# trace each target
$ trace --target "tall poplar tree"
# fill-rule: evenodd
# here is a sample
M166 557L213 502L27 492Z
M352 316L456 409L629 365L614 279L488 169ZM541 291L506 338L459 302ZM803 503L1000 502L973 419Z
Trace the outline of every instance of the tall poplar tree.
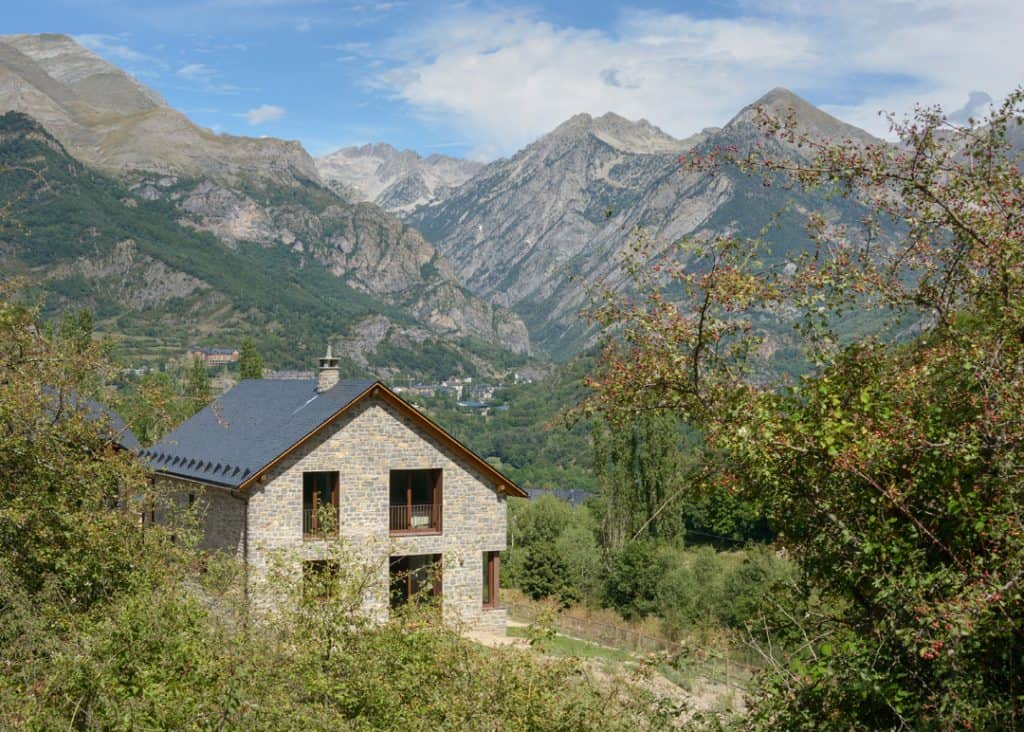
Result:
M595 463L603 509L602 526L604 545L611 550L621 549L624 544L634 539L653 538L672 541L682 537L684 530L681 496L682 481L680 443L676 419L670 414L649 411L635 415L630 421L616 427L603 424L596 427L593 433Z
M200 357L196 357L186 372L185 395L189 403L190 411L193 414L199 411L211 401L212 396L209 377L204 360Z
M240 350L240 355L238 365L240 379L262 379L265 366L262 358L257 350L255 343L252 338L247 336L243 339Z

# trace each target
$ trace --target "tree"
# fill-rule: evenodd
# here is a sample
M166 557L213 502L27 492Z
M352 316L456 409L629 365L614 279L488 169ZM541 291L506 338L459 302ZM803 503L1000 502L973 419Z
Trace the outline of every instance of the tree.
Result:
M143 445L151 445L168 433L191 415L189 402L177 391L174 381L165 371L147 373L125 390L117 402L118 410Z
M38 324L36 310L17 304L15 287L4 283L0 287L0 579L0 587L33 598L45 595L58 598L68 613L90 608L114 588L122 588L138 565L140 556L159 549L137 531L138 519L147 491L143 472L132 456L111 446L107 432L79 398L111 374L100 345L85 336L86 329L75 327L49 328ZM0 596L0 610L4 609L11 595Z
M586 506L575 507L551 495L545 495L534 501L520 499L510 500L509 535L509 548L505 555L505 571L503 575L508 581L536 599L550 596L559 598L562 603L568 605L583 599L596 597L601 583L600 553L597 544L594 520Z
M659 595L659 588L665 576L669 573L671 566L668 555L653 542L636 540L628 542L614 557L606 586L606 598L609 605L613 607L626 619L638 619L660 612L662 608Z
M189 403L189 414L195 414L208 404L212 398L209 376L205 362L201 357L196 357L186 372L185 379L185 396Z
M262 379L265 366L253 340L248 336L243 339L240 350L240 354L238 363L239 375L240 379Z
M685 257L671 260L641 241L627 267L640 296L606 291L594 314L609 336L589 407L619 425L648 410L671 410L702 432L705 483L764 504L782 545L797 559L807 582L831 600L824 611L791 616L803 640L774 657L747 724L764 729L1015 728L1024 723L1024 420L1024 184L1006 136L1020 127L1024 91L1016 91L989 119L957 128L936 109L919 109L911 120L893 124L900 146L811 139L790 119L761 118L767 142L752 149L699 155L686 163L712 174L723 166L735 166L772 184L840 193L873 210L862 231L846 230L814 212L808 223L817 247L802 257L770 267L756 257L757 243L725 238L684 249ZM753 313L796 313L812 370L796 383L750 375L758 340ZM900 341L848 337L838 327L846 313L880 309L913 326ZM896 220L903 232L898 240L878 236L880 219Z
M597 425L592 434L595 455L594 464L600 490L603 530L603 544L607 549L618 551L627 543L644 537L670 541L681 540L683 535L681 441L675 418L671 414L651 412L637 414L629 423L610 430L607 425Z

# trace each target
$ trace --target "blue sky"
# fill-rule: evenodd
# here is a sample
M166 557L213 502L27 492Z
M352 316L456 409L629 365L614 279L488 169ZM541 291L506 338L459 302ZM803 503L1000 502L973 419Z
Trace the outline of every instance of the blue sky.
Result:
M485 159L511 153L576 113L615 111L631 119L644 118L679 137L726 122L737 110L774 86L786 86L838 116L882 135L887 127L878 110L905 113L915 102L940 103L948 110L962 109L973 91L999 98L1024 80L1023 2L999 0L904 0L900 2L815 3L796 0L716 0L712 2L537 2L533 3L288 0L37 0L16 3L5 0L0 33L65 32L150 86L201 125L223 132L299 139L315 155L348 145L385 141L426 154L434 152Z

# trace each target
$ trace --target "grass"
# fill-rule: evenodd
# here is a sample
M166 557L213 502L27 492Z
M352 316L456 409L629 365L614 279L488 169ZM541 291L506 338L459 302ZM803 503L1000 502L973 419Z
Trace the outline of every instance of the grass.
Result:
M535 646L544 652L555 656L594 659L620 663L636 660L634 656L625 650L603 646L563 635L557 634L540 639ZM506 630L509 637L525 638L531 637L527 627L511 626Z

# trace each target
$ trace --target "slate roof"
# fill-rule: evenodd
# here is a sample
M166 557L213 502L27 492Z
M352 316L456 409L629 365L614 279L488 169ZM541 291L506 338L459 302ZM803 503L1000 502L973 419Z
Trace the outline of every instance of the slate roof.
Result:
M137 453L141 451L141 444L121 416L116 411L97 401L89 398L83 397L73 390L64 389L62 400L69 408L81 410L85 418L91 422L103 424L113 444L123 449ZM60 400L57 390L51 387L43 387L44 394L50 401L49 409L56 411Z
M108 427L113 443L129 452L140 453L142 445L120 415L110 408L94 400L86 398L79 398L89 420L96 422L104 422Z
M574 506L583 505L587 499L593 495L592 493L583 489L570 488L566 489L526 488L525 489L531 502L545 495L552 495L557 498L566 501Z
M343 380L330 389L317 394L315 379L261 379L242 381L143 453L151 468L158 471L206 483L236 488L375 384L373 380Z

